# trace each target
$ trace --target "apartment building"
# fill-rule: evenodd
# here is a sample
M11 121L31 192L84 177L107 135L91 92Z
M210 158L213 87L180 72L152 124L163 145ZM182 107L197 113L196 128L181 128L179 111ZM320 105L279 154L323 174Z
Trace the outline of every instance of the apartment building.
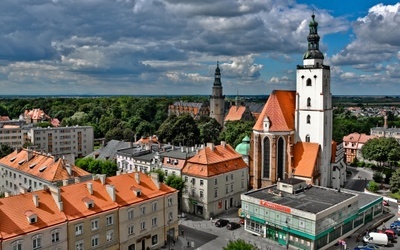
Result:
M13 148L22 148L24 144L25 143L30 141L27 137L27 133L26 131L22 131L22 128L18 125L4 125L0 127L0 144L7 145Z
M24 128L28 132L26 132L30 142L35 146L36 146L36 150L41 150L45 152L49 153L53 155L59 155L72 154L76 157L80 158L86 156L94 150L94 134L93 127L89 126L75 126L71 127L52 127L42 128L38 127Z
M41 190L36 192L17 195L0 199L0 223L1 249L11 249L15 250L30 249L50 249L65 250L69 249L67 243L67 219L64 213L60 213L58 208L51 195L47 190Z
M208 143L206 148L198 150L197 154L188 160L186 165L182 170L182 176L185 182L185 186L182 196L182 210L188 213L193 214L208 219L223 212L231 207L235 207L240 205L240 195L248 190L248 183L249 177L248 166L244 161L241 154L237 153L232 147L221 141L221 145L216 146L212 143Z
M74 165L73 157L56 157L40 152L28 149L18 149L10 154L0 159L0 172L1 176L0 181L0 192L7 196L12 195L39 190L43 189L44 186L55 185L61 185L64 183L73 182L77 179L82 181L90 179L92 175L88 172Z
M74 249L160 249L168 239L176 239L178 234L177 197L178 191L159 182L157 174L149 176L142 173L130 173L107 178L103 175L97 175L92 180L59 187L55 186L44 186L42 190L0 199L0 237L3 239L1 249L55 249L59 250Z

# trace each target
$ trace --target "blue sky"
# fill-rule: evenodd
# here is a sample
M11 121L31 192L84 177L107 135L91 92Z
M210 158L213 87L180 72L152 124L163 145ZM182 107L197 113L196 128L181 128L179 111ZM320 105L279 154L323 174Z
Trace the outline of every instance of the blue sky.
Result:
M400 63L400 4L396 1L351 0L347 1L291 0L124 0L0 0L0 95L114 94L119 95L206 95L211 93L216 61L220 62L224 93L228 95L239 94L268 94L274 89L295 89L295 66L302 63L302 56L307 47L308 22L313 11L319 24L320 49L325 55L324 63L331 66L331 91L333 95L399 95Z

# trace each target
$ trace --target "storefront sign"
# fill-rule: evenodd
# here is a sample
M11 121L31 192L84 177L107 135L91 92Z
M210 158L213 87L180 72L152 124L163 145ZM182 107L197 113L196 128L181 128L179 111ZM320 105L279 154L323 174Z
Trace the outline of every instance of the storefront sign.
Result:
M291 208L281 205L267 201L263 200L260 200L260 205L264 207L270 208L274 210L280 211L286 213L291 213Z

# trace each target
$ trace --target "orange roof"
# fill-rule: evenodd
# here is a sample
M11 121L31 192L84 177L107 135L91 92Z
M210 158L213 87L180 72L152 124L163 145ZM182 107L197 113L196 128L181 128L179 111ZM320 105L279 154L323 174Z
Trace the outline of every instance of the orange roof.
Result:
M0 116L0 121L10 121L10 118L7 116Z
M63 204L63 211L69 220L78 219L85 216L89 216L94 214L104 212L118 207L117 203L112 200L105 187L99 180L94 180L90 181L84 182L61 187L60 190L61 197ZM93 200L94 208L88 208L85 202L89 202ZM90 185L91 182L93 191L91 195L88 187Z
M318 143L300 142L299 142L295 144L294 149L294 169L295 167L294 175L298 176L309 177L313 177L314 170L317 163L317 161L319 153L319 147L320 147Z
M174 159L169 157L164 157L162 165L165 166L169 168L172 168L181 170L185 165L186 164L186 160L181 159ZM175 164L174 165L174 161L176 160L179 163ZM167 161L170 160L169 162Z
M3 239L11 238L19 235L24 234L47 227L59 224L67 220L64 213L60 212L49 191L45 190L41 190L35 192L18 195L0 199L0 231ZM37 214L37 222L30 224L26 216ZM33 201L33 194L38 195L39 205L37 208Z
M135 179L135 173L130 173L128 174L123 174L116 176L110 177L106 179L106 183L109 184L114 185L116 192L116 203L122 206L141 202L150 199L171 193L177 192L177 190L164 184L165 183L160 183L160 189L157 188L151 177L143 173L138 173L140 180L140 184L137 183ZM136 194L132 191L139 188L142 194L137 198Z
M49 118L48 115L46 115L44 111L40 109L35 109L31 110L25 110L25 113L24 111L25 116L29 117L34 120L44 119L45 118Z
M143 137L136 142L136 143L140 143L145 144L152 143L159 144L159 142L157 136L153 135L155 136L145 137Z
M7 124L2 127L5 129L11 129L20 128L20 126L19 125L15 125Z
M185 167L183 168L182 173L185 174L204 177L209 177L240 169L247 168L247 164L243 161L242 156L238 153L229 145L220 145L212 147L215 149L211 149L209 145L206 148L199 150L198 154L189 159Z
M246 107L244 106L236 106L232 105L228 112L228 113L225 118L225 121L234 121L241 120L244 113L246 109Z
M0 159L0 164L13 168L26 173L48 181L53 182L76 177L80 177L90 175L90 173L78 167L71 165L71 174L70 176L67 170L67 164L62 158L56 159L52 156L46 154L42 154L38 152L25 149L20 150L16 150L10 154ZM28 151L32 156L28 161Z
M255 130L264 131L263 124L264 118L267 117L270 121L270 126L269 131L287 131L294 130L294 117L295 107L296 91L274 90L269 97L261 113L258 118L256 123L252 129Z

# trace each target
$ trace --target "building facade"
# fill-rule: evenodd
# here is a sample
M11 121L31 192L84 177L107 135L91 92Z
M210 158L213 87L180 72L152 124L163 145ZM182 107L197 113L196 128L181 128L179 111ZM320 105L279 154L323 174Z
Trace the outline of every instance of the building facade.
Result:
M208 143L206 148L200 149L196 155L189 159L182 171L182 177L185 181L185 185L182 196L182 210L187 213L194 214L200 217L207 219L211 218L219 214L232 207L238 207L240 204L240 195L248 190L248 165L243 161L242 156L238 153L229 145L222 143L216 146L212 143Z
M210 117L215 119L223 126L224 122L225 112L225 97L223 94L223 89L221 81L221 74L219 66L219 64L217 61L217 66L215 72L215 77L212 89L212 94L210 98Z
M350 134L343 137L343 145L345 152L345 160L347 164L349 164L353 163L355 159L361 160L363 159L362 155L361 150L365 143L369 140L378 137L375 135L367 135L363 133L361 134L360 134L356 132Z
M274 185L246 193L242 195L242 215L245 219L244 229L252 233L276 242L289 248L293 247L297 249L326 249L336 244L340 240L350 235L356 230L366 223L371 221L377 216L382 214L382 197L349 190L339 190L331 189L319 186L313 186L308 184L302 180L294 178L288 178Z
M179 116L185 113L187 113L191 115L196 120L203 116L209 116L210 114L209 105L206 103L186 102L178 101L180 102L175 102L168 107L168 115L174 115Z

